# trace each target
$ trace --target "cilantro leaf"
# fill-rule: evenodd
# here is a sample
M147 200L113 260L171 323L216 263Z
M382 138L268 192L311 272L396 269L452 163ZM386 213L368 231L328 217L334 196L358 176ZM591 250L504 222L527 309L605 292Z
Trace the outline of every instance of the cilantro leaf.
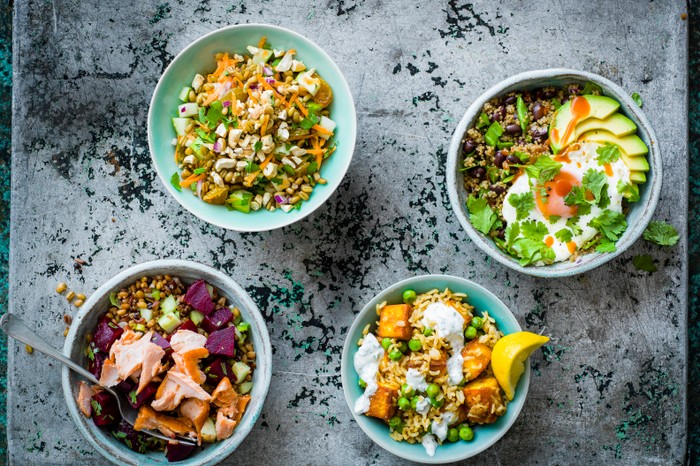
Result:
M593 92L597 92L598 94L602 94L602 90L601 87L596 84L592 82L588 81L589 82L586 82L581 92L582 95L590 95L595 93Z
M214 133L208 133L203 130L203 129L199 127L195 129L196 134L205 142L210 143L214 143L216 139L216 134Z
M631 95L632 100L641 108L643 107L643 101L639 93L635 92Z
M319 123L319 119L317 115L314 113L312 113L310 111L309 115L300 122L300 126L304 129L309 130L315 125Z
M607 188L605 188L601 191L601 195L599 203L598 201L598 206L603 209L607 208L610 204L610 199Z
M548 219L550 224L554 224L558 222L561 218L561 216L555 215L550 215Z
M496 215L488 204L486 198L476 198L471 194L467 200L467 206L469 213L470 221L477 230L487 235L498 220Z
M535 205L534 201L534 197L532 193L528 191L524 193L511 195L508 199L509 204L516 209L516 220L521 220L528 215L529 211L533 209Z
M604 146L598 147L596 151L598 155L597 160L599 165L603 165L606 163L613 163L620 159L620 151L617 145L612 143L606 143Z
M532 165L528 165L524 167L529 177L537 179L537 183L541 185L554 178L559 172L561 170L562 164L554 161L551 157L542 154Z
M582 233L582 229L579 225L578 222L580 221L580 217L578 215L567 219L566 224L566 226L572 230L574 236L578 236Z
M193 172L194 175L199 175L205 172L206 172L207 169L205 167L202 167L195 169Z
M257 141L254 145L254 151L257 152L261 150L263 145L261 141Z
M636 269L649 272L653 272L657 271L657 267L654 263L654 260L652 256L645 254L644 254L633 257L633 264Z
M659 221L652 221L643 233L643 238L646 240L661 246L673 246L678 242L679 238L678 232L674 226L665 222Z
M221 101L212 102L206 115L206 118L208 126L213 129L218 125L219 121L224 118L223 112L223 105Z
M564 243L567 243L571 241L573 237L572 231L567 228L563 228L555 233L555 237L560 241Z
M606 239L607 238L602 238L599 243L596 247L596 251L599 252L614 252L617 250L614 242L611 241Z
M630 183L626 183L622 180L618 181L617 189L618 193L626 197L629 202L638 202L640 199L639 192L638 188L634 185Z
M584 175L582 179L582 187L592 193L597 204L601 198L601 192L607 187L607 177L604 172L595 170L591 167Z
M173 187L180 193L182 189L180 183L180 179L179 175L176 171L171 177L170 182Z
M595 228L602 233L604 237L612 241L617 241L627 228L627 223L623 214L605 209L599 216L594 218L589 222L589 226Z
M591 207L590 203L586 198L586 190L581 186L573 186L570 192L565 196L564 201L567 206L579 206L577 211L578 215L585 215L590 213Z
M538 241L528 238L519 238L513 243L512 248L520 259L519 262L521 266L525 266L535 262L542 261L546 263L550 263L555 259L555 254L553 250L545 245L542 241Z
M545 224L541 222L534 220L522 222L521 229L524 237L538 241L542 241L547 234L548 230Z
M506 242L509 244L513 244L516 239L520 233L520 225L518 222L514 222L507 225L505 232Z

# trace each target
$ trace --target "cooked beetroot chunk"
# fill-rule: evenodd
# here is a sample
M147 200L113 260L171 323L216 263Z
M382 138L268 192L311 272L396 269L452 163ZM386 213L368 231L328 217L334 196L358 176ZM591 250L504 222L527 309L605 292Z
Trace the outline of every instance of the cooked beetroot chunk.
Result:
M104 361L108 358L108 353L100 350L96 347L94 341L89 344L88 359L88 371L98 379L100 378Z
M146 402L154 398L160 384L159 382L151 382L143 388L141 392L137 394L136 393L138 387L136 386L127 394L127 398L130 405L135 408L138 408Z
M211 384L215 386L225 377L227 377L233 382L235 382L235 377L232 370L232 366L227 359L223 357L219 357L210 363L209 366L205 367L204 371L207 376L207 381Z
M107 354L112 345L123 333L123 329L117 325L111 322L111 320L104 316L99 321L93 335L93 340L98 348Z
M169 462L174 462L183 460L190 456L196 447L195 445L190 445L184 444L177 442L173 441L168 443L165 454Z
M196 333L197 332L197 328L193 321L192 320L188 320L184 322L178 327L178 330L188 330Z
M198 280L189 287L184 297L184 301L198 311L208 316L215 308L205 282L204 280Z
M122 420L116 430L112 431L112 435L134 451L141 453L146 453L148 449L148 436L133 429L133 428L130 424L123 420Z
M227 327L227 328L213 332L209 336L204 347L209 351L210 354L217 355L222 355L230 357L233 357L235 353L235 327Z
M151 341L165 350L166 356L170 355L171 351L172 353L172 348L168 340L163 337L160 333L156 332L154 332L153 336L151 340Z
M225 307L206 317L205 316L200 325L203 329L209 333L213 332L220 329L228 324L233 318L233 314L229 308Z
M113 396L106 391L101 391L92 396L91 403L94 412L92 418L96 426L102 426L114 424L120 421L121 417L119 412L117 403Z
M133 382L131 378L127 378L127 379L121 382L114 387L116 391L125 395L126 395L133 390L137 388L138 384L134 382Z

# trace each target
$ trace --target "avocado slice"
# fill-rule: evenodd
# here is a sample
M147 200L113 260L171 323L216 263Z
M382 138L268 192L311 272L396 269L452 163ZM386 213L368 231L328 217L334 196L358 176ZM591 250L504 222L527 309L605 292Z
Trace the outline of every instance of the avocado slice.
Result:
M649 172L649 165L645 157L639 157L641 156L633 157L629 156L623 152L621 152L621 158L630 170L632 172Z
M575 126L590 118L595 118L601 120L605 119L617 111L620 105L616 100L605 96L593 95L586 95L582 96L578 96L562 105L556 112L550 126L549 138L553 153L557 153L578 139L574 126L570 134L567 134L567 129L572 122ZM572 102L580 98L585 99L588 103L588 113L584 115L575 116L572 110Z
M595 142L603 144L608 143L616 144L625 154L631 157L643 156L648 153L648 149L644 142L636 134L620 137L615 136L613 133L603 130L594 130L582 134L578 139L579 142L588 141Z
M644 172L640 171L631 171L630 174L630 181L633 183L638 184L642 184L646 182L646 176Z
M615 113L605 119L590 118L580 123L576 126L576 134L579 135L589 131L598 130L605 130L610 132L619 137L627 136L636 132L637 126L630 119L619 113Z

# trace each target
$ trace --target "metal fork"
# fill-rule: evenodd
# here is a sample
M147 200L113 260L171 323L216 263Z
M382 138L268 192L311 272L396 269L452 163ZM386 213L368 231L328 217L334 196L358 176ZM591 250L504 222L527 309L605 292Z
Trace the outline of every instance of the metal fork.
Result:
M102 386L96 378L88 371L55 349L27 326L23 321L13 314L4 314L0 319L0 328L9 336L57 360L79 374L90 382L100 386L105 390L115 397L121 415L124 420L133 426L139 412L129 404L123 396L110 388ZM168 441L176 440L181 443L189 445L196 445L196 442L189 438L179 437L173 439L155 431L143 429L140 432Z

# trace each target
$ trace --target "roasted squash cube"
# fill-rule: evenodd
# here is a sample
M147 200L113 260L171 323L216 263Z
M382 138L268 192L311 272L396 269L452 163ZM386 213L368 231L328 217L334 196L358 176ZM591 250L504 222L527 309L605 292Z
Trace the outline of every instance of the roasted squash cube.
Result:
M396 410L395 400L398 396L398 390L386 385L380 384L379 385L376 391L370 398L370 405L369 409L365 414L368 416L379 418L388 422L394 415Z
M476 379L489 365L491 357L492 348L480 343L476 339L469 342L462 350L461 354L464 360L463 363L463 368L465 373L465 377L467 381Z
M483 424L489 424L495 422L499 416L505 414L506 409L500 386L495 377L491 376L486 376L468 383L463 389L466 405L468 410L467 419L470 423Z
M377 334L381 338L394 338L402 340L410 340L412 333L412 329L409 321L412 311L411 305L406 304L399 304L395 305L386 305L381 311Z

